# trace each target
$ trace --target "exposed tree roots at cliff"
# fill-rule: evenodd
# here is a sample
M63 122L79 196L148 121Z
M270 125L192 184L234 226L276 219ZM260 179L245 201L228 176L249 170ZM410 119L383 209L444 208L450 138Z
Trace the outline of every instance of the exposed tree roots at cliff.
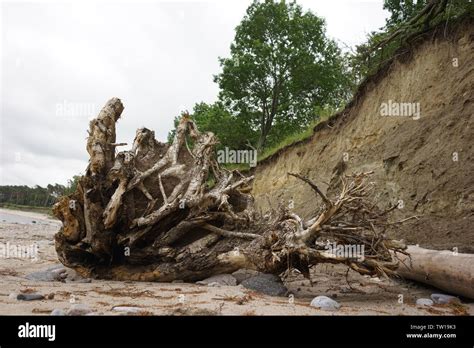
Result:
M231 272L241 268L250 268L269 273L279 274L293 267L309 277L309 266L319 263L343 263L361 274L392 275L398 266L393 251L403 252L405 245L385 237L390 210L381 211L370 200L371 184L367 180L371 173L361 173L348 177L342 177L324 193L311 180L296 173L288 173L298 180L303 180L315 193L314 206L315 216L306 221L284 206L261 217L254 207L250 189L252 178L220 167L215 158L216 137L211 133L201 133L191 119L184 114L180 121L173 142L169 145L156 141L153 132L145 128L137 130L131 150L118 152L116 140L115 125L124 109L120 99L112 98L91 123L87 145L90 160L86 172L74 193L61 199L54 207L55 214L64 224L56 236L56 248L61 262L87 276L123 280L169 281L176 280L195 281L215 274ZM344 253L328 249L328 243L344 246ZM351 246L358 246L364 255L354 254Z

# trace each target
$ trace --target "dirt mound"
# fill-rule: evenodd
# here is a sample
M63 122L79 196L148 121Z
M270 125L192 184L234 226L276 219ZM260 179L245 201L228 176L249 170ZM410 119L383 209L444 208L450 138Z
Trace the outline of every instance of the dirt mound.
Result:
M436 29L426 35L406 54L397 58L376 76L364 83L348 108L332 119L316 128L314 134L309 140L284 149L258 166L253 188L257 206L264 211L269 208L269 202L283 201L286 205L294 202L295 211L306 217L313 215L316 204L310 204L319 198L300 181L286 174L289 172L300 172L320 184L323 189L340 174L373 170L377 205L382 207L397 204L396 219L402 219L414 216L418 217L390 232L397 238L404 238L407 242L435 249L449 249L456 248L461 252L474 252L474 176L473 149L474 141L473 114L474 66L473 62L474 42L474 22L472 18L450 26Z

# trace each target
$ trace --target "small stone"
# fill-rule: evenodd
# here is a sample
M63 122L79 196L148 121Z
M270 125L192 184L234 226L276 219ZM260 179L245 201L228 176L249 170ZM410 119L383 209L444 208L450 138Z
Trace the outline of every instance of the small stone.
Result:
M241 285L249 289L266 294L272 296L285 296L288 290L283 284L280 278L272 274L264 274L262 273L242 281Z
M48 294L46 297L49 301L50 300L54 299L55 294L53 293Z
M87 305L83 304L74 304L68 309L67 314L69 316L77 316L86 315L92 312L92 311Z
M420 298L416 300L416 305L419 306L431 306L435 303L430 299L424 298Z
M122 306L118 306L112 308L113 311L129 313L137 313L143 310L141 309L143 308L136 307Z
M91 279L89 278L84 278L80 279L66 279L65 283L91 283Z
M454 296L443 294L431 294L431 296L430 296L434 303L439 304L458 303L460 303L460 299Z
M263 273L254 270L248 269L240 269L232 273L232 275L235 279L236 278L238 284L245 280L260 274L262 274Z
M17 298L18 294L16 293L10 293L8 297L10 298L8 299L17 300Z
M54 278L55 279L57 280L66 278L67 276L67 272L66 268L62 267L53 269L50 271Z
M44 299L44 296L40 294L30 293L32 294L18 294L17 296L17 300L27 301L40 300Z
M330 311L334 311L339 309L341 305L336 301L326 296L317 296L311 301L310 305L313 307L319 308L321 309Z
M200 281L196 282L196 284L201 285L208 285L212 283L217 283L218 285L231 286L236 286L237 282L236 278L229 274L219 274L221 275L216 275ZM216 285L212 285L210 286L214 286Z
M62 275L66 272L66 268L61 264L57 264L57 265L52 266L43 270L31 273L25 276L25 278L29 280L40 281L54 281L63 280Z
M68 282L85 283L89 283L92 281L88 278L84 278L74 270L65 267L61 264L57 264L42 270L28 274L25 278L30 280L39 281L53 281Z
M61 309L54 309L51 313L50 315L53 316L64 316L67 314Z

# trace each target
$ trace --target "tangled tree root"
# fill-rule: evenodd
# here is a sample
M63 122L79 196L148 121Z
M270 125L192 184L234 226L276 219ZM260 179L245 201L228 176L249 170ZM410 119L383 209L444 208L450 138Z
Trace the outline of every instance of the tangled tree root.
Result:
M318 263L343 263L361 274L390 276L394 274L398 262L391 251L402 251L406 248L402 243L386 238L384 233L389 224L387 218L389 211L381 211L368 199L372 185L366 180L370 173L362 173L347 177L341 177L336 185L327 191L335 193L329 198L309 179L298 174L288 174L307 183L323 201L313 219L305 220L284 206L263 217L254 208L249 185L253 178L221 168L215 158L216 137L211 133L201 133L188 115L182 115L173 142L169 145L156 141L153 132L145 128L137 130L131 150L116 153L116 140L115 125L124 109L120 99L112 98L91 123L86 147L91 160L74 193L61 199L54 207L54 213L64 224L55 237L57 253L61 262L87 276L123 280L168 281L176 280L193 281L217 274L247 268L277 274L294 267L309 277L309 266ZM330 252L327 242L346 246L345 253ZM348 253L347 245L360 247L364 255Z

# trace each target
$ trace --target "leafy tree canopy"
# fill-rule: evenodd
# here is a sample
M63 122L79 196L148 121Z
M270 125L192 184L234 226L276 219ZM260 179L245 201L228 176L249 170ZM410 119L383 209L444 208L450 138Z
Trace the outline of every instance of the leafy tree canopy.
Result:
M260 132L256 147L261 148L265 145L273 127L278 127L279 134L288 134L304 128L317 117L314 112L315 106L334 105L341 104L348 96L350 82L340 50L334 41L327 38L323 19L310 12L303 12L302 8L294 2L275 1L267 0L263 2L254 1L247 10L247 14L236 29L235 39L231 46L231 57L219 59L223 71L214 78L221 90L220 99L229 110L241 117L251 130Z

